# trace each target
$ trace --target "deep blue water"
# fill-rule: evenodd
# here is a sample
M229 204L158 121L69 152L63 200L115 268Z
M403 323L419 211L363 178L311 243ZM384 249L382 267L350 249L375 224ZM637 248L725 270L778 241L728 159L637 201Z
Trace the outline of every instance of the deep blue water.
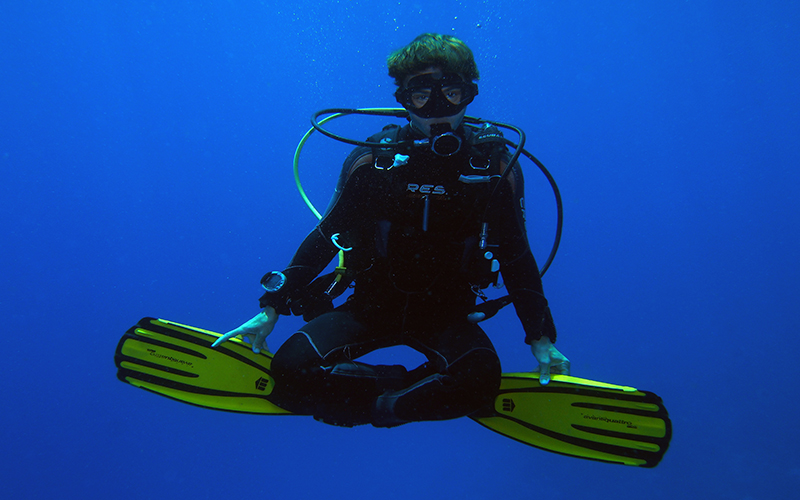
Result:
M797 2L383 1L336 2L61 2L5 1L0 10L0 215L2 278L0 309L3 319L0 495L4 498L371 498L728 499L794 498L800 483L798 382L800 158L800 7ZM559 348L572 359L574 375L645 388L663 396L675 424L673 444L659 468L647 470L576 460L529 448L485 430L469 420L409 425L390 430L333 428L306 418L255 417L191 408L117 382L112 353L121 334L142 316L158 316L224 332L256 314L260 275L285 264L315 220L295 191L290 159L312 112L325 107L395 106L384 57L426 30L455 34L471 45L481 70L480 93L468 114L514 123L528 132L528 148L552 170L564 197L565 225L561 250L544 281L559 332ZM348 147L315 135L304 152L301 168L306 190L324 208ZM531 242L541 263L552 241L554 208L546 183L531 165L525 165ZM508 372L535 366L511 307L486 325ZM362 139L385 124L382 119L344 118L334 128ZM274 349L301 323L284 317L270 340Z

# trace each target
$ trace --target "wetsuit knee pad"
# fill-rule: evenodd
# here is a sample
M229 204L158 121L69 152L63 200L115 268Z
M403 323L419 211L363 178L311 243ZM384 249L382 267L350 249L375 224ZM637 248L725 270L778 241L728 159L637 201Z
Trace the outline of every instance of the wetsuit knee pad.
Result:
M293 335L275 352L271 365L271 373L275 381L275 387L270 395L269 400L280 407L297 414L313 414L319 403L320 396L319 391L323 386L321 382L324 361L305 334L298 332Z
M501 366L498 356L492 349L476 349L453 362L448 368L449 381L452 386L462 386L469 389L469 393L473 395L476 405L491 404L499 388L501 380Z
M322 369L321 367L325 362L311 343L307 336L299 332L287 339L274 355L271 364L271 372L278 386L290 385L296 387L314 383L313 380Z

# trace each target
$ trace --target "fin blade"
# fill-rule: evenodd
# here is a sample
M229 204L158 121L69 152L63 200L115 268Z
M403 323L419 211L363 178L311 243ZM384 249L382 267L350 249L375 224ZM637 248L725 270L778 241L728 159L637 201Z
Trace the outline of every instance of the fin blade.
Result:
M652 393L625 386L619 386L559 375L555 375L547 386L539 385L537 373L522 374L504 374L500 391L495 401L494 412L472 417L484 426L518 441L549 451L582 458L642 467L655 467L667 450L671 437L671 422L660 398Z
M271 356L266 353L253 353L248 344L236 339L214 349L210 346L220 335L215 333L163 320L144 318L127 332L119 342L115 356L119 379L127 383L182 402L213 409L258 414L286 414L290 413L267 401L267 397L275 384L270 371Z

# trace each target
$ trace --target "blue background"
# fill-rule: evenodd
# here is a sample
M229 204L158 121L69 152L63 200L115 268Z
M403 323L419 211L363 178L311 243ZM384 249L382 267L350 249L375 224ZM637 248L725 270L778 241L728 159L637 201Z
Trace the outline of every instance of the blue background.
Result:
M2 314L0 495L4 498L438 498L737 498L794 498L800 484L798 379L798 241L800 133L800 8L795 1L494 1L188 2L19 1L0 6L0 310ZM528 133L528 148L552 170L564 195L565 227L561 250L544 281L560 335L558 347L572 359L574 375L650 389L664 397L675 425L672 445L660 467L648 471L550 455L494 434L466 419L382 429L329 427L307 418L258 417L203 410L154 396L116 381L112 356L120 335L142 316L158 316L219 331L230 330L257 312L258 280L265 271L283 266L315 221L294 190L290 158L312 112L325 107L395 106L384 60L388 53L426 31L456 34L473 48L481 72L480 93L468 114L517 124ZM348 147L316 135L305 149L300 172L312 200L324 208ZM530 239L541 263L552 242L554 207L544 179L526 163ZM535 366L511 307L486 325L508 372ZM360 139L386 124L383 118L344 118L334 128ZM284 317L270 340L275 349L300 322ZM397 350L385 355L410 361L415 356Z

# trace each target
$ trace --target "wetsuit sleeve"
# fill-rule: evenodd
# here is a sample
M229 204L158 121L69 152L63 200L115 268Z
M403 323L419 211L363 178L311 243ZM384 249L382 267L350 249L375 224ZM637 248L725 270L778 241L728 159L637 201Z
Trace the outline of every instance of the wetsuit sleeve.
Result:
M284 286L278 292L267 292L260 299L260 307L272 306L279 314L301 313L301 308L293 307L307 299L310 293L309 285L325 268L339 251L338 245L346 248L355 244L354 240L357 236L357 230L344 231L344 227L353 226L344 222L356 220L355 216L364 202L359 195L358 188L363 172L359 172L355 162L370 151L363 148L356 148L346 159L333 196L324 215L315 228L303 241L287 267L282 271L286 278ZM331 237L338 233L335 240Z
M498 256L503 279L525 332L525 343L529 344L545 335L554 343L556 339L556 332L549 306L544 294L538 267L530 247L525 226L524 183L521 170L517 163L504 180L497 195L499 202L494 211L498 217L496 223L502 233Z

